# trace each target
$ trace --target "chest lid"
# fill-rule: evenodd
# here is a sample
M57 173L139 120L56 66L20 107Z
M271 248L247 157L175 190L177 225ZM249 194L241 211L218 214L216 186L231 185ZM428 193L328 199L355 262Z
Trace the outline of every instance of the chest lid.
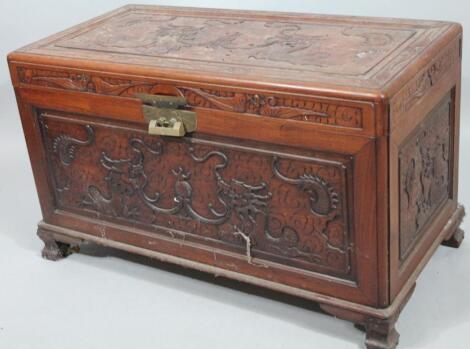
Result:
M461 31L458 25L445 22L386 19L225 10L129 5L21 49L10 55L10 60L37 63L75 68L89 68L135 75L214 83L236 86L317 91L369 96L383 93L384 89L402 76L406 79L407 71L419 68L418 58L438 51L449 36L455 36Z

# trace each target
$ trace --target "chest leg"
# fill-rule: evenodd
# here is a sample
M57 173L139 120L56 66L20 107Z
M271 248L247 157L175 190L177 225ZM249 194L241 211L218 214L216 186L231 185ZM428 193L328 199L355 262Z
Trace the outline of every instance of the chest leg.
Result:
M39 227L37 233L38 237L44 242L44 246L42 250L42 257L49 260L56 261L66 257L73 252L79 252L79 245L80 241L72 240L69 238L61 239L61 236L54 233L52 233L41 227Z

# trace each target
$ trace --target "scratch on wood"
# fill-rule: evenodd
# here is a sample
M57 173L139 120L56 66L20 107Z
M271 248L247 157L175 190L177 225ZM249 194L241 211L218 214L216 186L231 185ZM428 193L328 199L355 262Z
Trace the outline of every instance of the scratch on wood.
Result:
M170 238L175 239L174 233L173 232L168 230L169 231L165 231L172 237Z
M104 239L106 239L107 238L106 233L106 226L100 226L99 228L100 234L100 236Z
M227 269L235 271L238 271L238 265L237 265L233 263L228 263L224 265L228 268Z
M236 235L240 235L245 241L246 245L246 252L247 262L250 264L252 264L251 247L251 242L250 237L243 233L244 232L237 231L233 233Z

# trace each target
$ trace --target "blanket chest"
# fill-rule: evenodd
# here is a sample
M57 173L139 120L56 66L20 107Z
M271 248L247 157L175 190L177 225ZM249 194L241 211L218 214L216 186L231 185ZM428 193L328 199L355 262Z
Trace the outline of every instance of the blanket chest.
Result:
M87 240L316 301L326 312L365 327L367 348L395 348L399 338L393 326L414 288L418 275L440 244L458 247L464 236L459 226L465 211L458 203L458 155L462 28L457 24L444 22L130 5L11 53L8 59L43 215L37 233L44 242L43 257L57 261Z

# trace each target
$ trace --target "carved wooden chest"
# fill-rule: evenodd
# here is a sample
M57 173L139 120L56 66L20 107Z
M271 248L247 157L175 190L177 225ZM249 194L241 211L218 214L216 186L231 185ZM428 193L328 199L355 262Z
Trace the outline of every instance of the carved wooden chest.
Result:
M139 6L128 6L11 53L9 63L43 214L37 235L45 242L43 257L54 260L64 256L82 241L91 241L317 301L326 312L365 326L367 348L394 348L399 340L393 325L412 291L419 273L441 243L458 247L464 235L458 227L465 211L458 204L458 149L462 31L459 25L445 22L380 19Z

